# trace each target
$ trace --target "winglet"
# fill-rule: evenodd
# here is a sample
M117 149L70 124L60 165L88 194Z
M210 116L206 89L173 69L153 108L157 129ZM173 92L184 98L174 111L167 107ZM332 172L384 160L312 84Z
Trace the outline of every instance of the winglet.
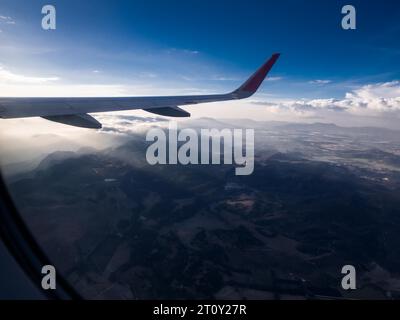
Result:
M239 99L245 98L250 96L254 94L257 90L271 69L281 54L275 52L270 58L270 59L263 64L245 83L232 93Z

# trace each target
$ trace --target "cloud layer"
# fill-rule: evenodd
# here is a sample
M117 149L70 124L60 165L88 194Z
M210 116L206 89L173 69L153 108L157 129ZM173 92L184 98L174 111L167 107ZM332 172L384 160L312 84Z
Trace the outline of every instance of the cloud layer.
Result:
M392 81L390 82L365 85L346 94L343 99L336 99L332 98L328 99L294 100L285 100L274 102L269 102L255 101L254 104L268 106L269 112L291 112L295 115L302 116L315 116L321 111L325 111L346 112L354 115L369 116L381 116L400 117L400 81Z

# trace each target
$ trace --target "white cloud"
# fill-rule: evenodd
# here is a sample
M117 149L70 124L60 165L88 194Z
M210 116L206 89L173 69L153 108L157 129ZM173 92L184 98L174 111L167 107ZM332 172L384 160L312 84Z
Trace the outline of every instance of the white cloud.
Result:
M186 49L182 51L184 51L184 53L191 54L199 54L199 51L195 50L190 50Z
M400 81L389 82L365 85L346 94L343 99L336 99L332 98L328 99L292 100L285 100L274 102L252 102L256 104L268 106L271 112L289 111L299 115L314 115L321 110L325 110L347 112L355 115L370 116L393 116L400 117Z
M267 76L266 81L278 81L284 79L281 77L268 77Z
M0 96L7 97L7 96L18 97L73 97L84 97L91 96L95 97L104 96L127 96L128 94L125 87L120 85L108 85L94 84L90 85L80 84L72 84L32 83L24 85L18 84L5 84L0 82Z
M0 97L88 97L105 97L128 96L139 96L192 94L199 93L195 88L180 88L173 86L168 87L155 84L137 83L112 83L67 83L64 81L47 81L45 82L33 81L29 83L6 81L1 81L1 69L0 71Z
M380 113L393 114L400 115L400 81L393 81L390 82L371 85L366 85L352 92L346 94L345 99L336 102L336 105L349 111L358 114L374 115Z
M332 82L331 80L327 80L317 79L318 80L314 80L307 82L311 84L316 84L321 85L328 84Z
M180 54L182 53L188 55L198 55L200 52L198 50L186 49L170 48L166 50L165 49L165 53L169 54L173 54L175 53Z
M20 74L13 73L13 72L8 70L1 66L0 67L0 83L23 83L34 84L38 84L55 81L59 80L59 78L57 77L44 77L28 76Z
M218 76L214 76L210 78L212 79L210 80L215 81L236 81L240 80L240 79L232 77Z
M3 24L15 25L16 23L14 19L12 17L8 16L0 15L0 23Z

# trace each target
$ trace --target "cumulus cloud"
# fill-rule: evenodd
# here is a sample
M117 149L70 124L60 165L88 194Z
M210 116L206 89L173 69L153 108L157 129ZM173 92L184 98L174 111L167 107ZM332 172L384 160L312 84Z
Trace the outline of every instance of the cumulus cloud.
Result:
M346 94L345 99L336 102L337 105L351 112L355 113L368 114L372 115L381 113L392 114L400 114L400 81L394 81L373 85L367 85Z
M336 99L332 98L328 99L292 100L286 100L274 102L252 102L255 104L268 106L271 112L287 111L292 112L298 115L312 116L322 110L326 110L350 113L354 115L371 116L400 116L400 81L389 82L365 85L346 94L343 99Z

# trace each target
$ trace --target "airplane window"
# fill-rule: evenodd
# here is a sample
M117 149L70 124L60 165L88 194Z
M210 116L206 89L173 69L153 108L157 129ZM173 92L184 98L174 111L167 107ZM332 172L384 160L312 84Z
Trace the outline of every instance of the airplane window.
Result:
M163 27L162 4L127 4L126 17L115 4L101 1L90 18L86 14L88 4L55 4L57 23L53 25L52 7L42 13L44 26L35 20L43 5L35 0L24 8L6 0L0 7L0 169L4 182L22 221L57 273L78 295L86 299L396 299L400 298L400 136L398 126L400 103L399 63L395 52L399 52L399 44L390 40L398 23L394 13L399 11L398 5L384 1L385 13L385 32L353 28L351 19L348 30L339 23L344 14L331 4L319 3L317 11L326 16L318 34L305 23L313 11L307 3L290 13L277 3L273 12L290 24L272 33L268 30L279 22L262 3L255 11L232 9L233 23L221 6L215 5L215 14L198 2L190 21L185 18L190 9L183 4L179 12L165 8L170 14L180 18ZM361 50L371 33L375 34L377 43L369 50ZM211 15L204 31L199 31L198 20L206 13ZM361 4L363 12L375 12L373 2ZM119 22L105 27L106 17ZM225 27L220 24L220 17L226 17ZM188 32L200 42L188 39Z
M398 259L396 254L398 193L398 177L395 146L400 144L398 132L385 129L344 128L327 124L280 124L246 122L250 127L257 125L256 135L259 148L255 156L255 175L236 176L232 165L181 165L151 166L144 161L147 144L141 132L117 133L113 131L80 131L86 129L65 129L60 125L50 125L46 134L29 130L29 145L38 153L30 152L27 140L11 146L3 140L2 149L8 155L22 156L24 160L4 161L2 168L10 191L23 218L56 267L85 298L147 299L162 298L274 298L278 287L282 297L306 297L310 295L338 297L345 296L336 282L341 278L340 268L349 261L361 269L365 286L359 293L361 297L385 297L397 279L390 273L395 271ZM228 127L235 124L208 119L195 119L180 124L191 126L204 125ZM135 123L134 130L152 117L140 119L133 116L111 116L113 126L117 122ZM35 121L40 128L47 125L45 120L23 120L32 128ZM150 126L163 126L167 121L153 118ZM72 144L68 149L60 148L60 141ZM59 130L69 132L64 136L60 135ZM81 136L80 140L73 139L74 134ZM93 146L93 141L105 144ZM40 147L47 152L39 153Z

